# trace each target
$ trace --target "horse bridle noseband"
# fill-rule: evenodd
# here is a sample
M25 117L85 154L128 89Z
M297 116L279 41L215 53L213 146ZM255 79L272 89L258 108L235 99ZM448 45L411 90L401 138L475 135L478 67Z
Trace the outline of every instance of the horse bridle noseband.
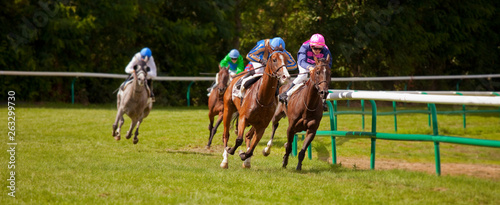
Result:
M286 65L281 65L276 71L275 73L273 70L271 74L268 74L270 73L264 71L264 74L265 72L268 76L276 78L279 78L278 73L283 67L286 67ZM282 51L275 51L273 52L269 55L268 60L269 60L274 53L285 53ZM267 64L266 62L266 66L267 68Z

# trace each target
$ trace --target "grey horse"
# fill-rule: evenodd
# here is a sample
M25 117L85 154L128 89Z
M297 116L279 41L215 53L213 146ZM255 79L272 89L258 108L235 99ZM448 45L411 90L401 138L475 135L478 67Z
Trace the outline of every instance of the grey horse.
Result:
M147 67L146 62L140 60L140 62L135 69L132 75L133 76L132 83L125 85L125 89L119 89L117 96L117 108L118 110L115 121L113 125L113 136L117 141L121 139L121 128L124 123L123 115L126 114L131 118L132 122L129 130L126 135L126 139L130 139L132 133L135 126L137 126L135 133L134 139L133 143L135 144L139 141L137 137L139 133L139 127L144 118L148 116L152 108L152 102L148 100L148 89L146 84L147 76Z

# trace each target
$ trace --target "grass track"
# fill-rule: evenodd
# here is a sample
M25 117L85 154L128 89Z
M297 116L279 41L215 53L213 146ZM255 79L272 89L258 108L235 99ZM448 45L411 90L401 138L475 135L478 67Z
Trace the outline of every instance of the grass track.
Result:
M21 105L16 107L16 199L7 196L8 152L0 155L2 186L1 204L252 204L445 204L500 204L500 180L464 176L436 176L428 173L397 170L363 170L325 163L330 151L329 138L317 137L313 143L313 160L305 159L302 172L294 171L298 159L291 157L288 169L281 169L286 120L282 120L271 155L266 158L260 152L269 138L269 128L253 156L251 169L242 169L239 156L229 156L229 170L218 168L222 158L221 127L214 138L213 149L209 151L205 150L208 134L207 107L189 108L155 108L141 126L138 145L133 145L131 140L123 139L117 143L111 136L111 128L116 112L114 105L91 106L55 105L34 106ZM461 127L461 117L456 115L446 116L439 115L440 126L448 135L492 139L500 139L499 116L489 115L468 117L468 128L464 131ZM434 162L433 143L419 142L397 142L377 141L377 159L400 159L412 162ZM443 144L441 148L442 162L500 165L500 150L491 148ZM398 119L399 131L403 133L430 133L425 115L401 115ZM344 140L338 148L338 156L369 157L369 140L365 139ZM360 130L361 126L359 115L340 116L339 129ZM379 117L379 132L393 132L392 117ZM7 124L7 109L4 105L0 109L0 124ZM2 150L8 149L6 136L0 146ZM327 117L322 122L322 130L329 127ZM122 133L128 129L131 120L127 118ZM7 132L6 126L0 126L0 133L5 136ZM231 132L230 145L234 144L235 134Z

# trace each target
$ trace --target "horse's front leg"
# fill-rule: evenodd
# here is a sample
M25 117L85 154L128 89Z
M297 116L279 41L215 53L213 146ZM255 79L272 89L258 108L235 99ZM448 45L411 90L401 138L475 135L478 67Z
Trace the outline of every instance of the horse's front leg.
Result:
M264 133L265 129L265 126L264 128L260 128L254 127L255 129L255 134L253 138L252 139L250 147L245 153L240 153L240 155L239 155L242 160L246 160L246 159L251 157L253 154L255 148L262 137Z
M140 124L141 124L143 119L140 119L139 121L138 119L136 131L134 137L133 143L136 144L138 143L139 139L138 140L139 130Z
M303 145L300 152L299 153L298 160L298 164L296 168L296 170L301 170L302 168L302 163L305 157L305 153L307 149L313 140L315 136L316 132L316 130L309 130L308 128L307 132L306 137L304 141Z
M217 122L216 122L214 127L213 125L210 131L210 134L209 141L207 145L207 149L209 149L211 145L213 138L215 135L217 131L217 129L223 120L223 115L219 115Z
M280 103L276 110L274 115L272 119L272 125L273 125L272 129L272 133L271 138L268 142L266 148L264 148L263 153L264 156L268 156L269 155L271 151L271 147L272 147L275 134L276 131L279 126L279 122L282 118L286 116L285 112L284 112L281 110L282 104Z
M206 144L206 149L210 149L210 147L213 135L212 136L213 131L211 130L213 130L214 116L213 117L211 113L209 113L209 120L210 120L208 128L209 132L209 136L207 146Z
M115 121L112 127L113 127L113 133L112 135L117 141L121 139L121 132L120 134L121 127L123 124L123 114L124 114L122 110L120 109L119 108L116 116ZM119 123L119 127L118 125Z
M255 128L252 126L250 130L249 130L245 136L245 140L246 146L247 147L246 151L250 150L251 140L255 137L256 133ZM251 168L251 157L247 157L249 158L245 159L242 165L243 168ZM240 151L240 154L244 152L242 151Z
M136 119L132 119L132 120L129 130L127 132L126 137L125 135L126 139L130 139L132 134L133 130L135 127L137 123L137 120Z
M275 135L275 132L279 125L279 123L275 123L277 124L273 124L271 139L268 141L267 145L263 150L263 152L262 150L263 155L267 157L271 152L271 148L273 144L273 140Z
M243 143L243 139L245 127L246 121L243 116L240 116L238 126L238 136L235 142L235 143L234 147L228 149L228 153L232 155L234 155L235 152L238 147Z
M234 111L229 108L229 106L228 105L225 109L224 107L223 120L223 124L224 128L223 135L223 140L224 150L222 155L223 157L223 159L220 165L221 168L227 169L228 167L228 154L227 150L229 137L229 132L231 120L231 115L232 115Z
M284 156L283 157L282 167L285 168L286 168L290 154L292 151L292 145L294 138L294 133L292 131L290 125L289 128L287 130L287 143L285 145L285 151L286 151Z

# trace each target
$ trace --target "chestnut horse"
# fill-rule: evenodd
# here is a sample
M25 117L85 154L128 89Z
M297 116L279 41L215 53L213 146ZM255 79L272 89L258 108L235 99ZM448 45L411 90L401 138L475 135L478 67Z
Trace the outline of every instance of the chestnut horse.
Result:
M244 98L233 97L231 90L240 77L233 79L228 88L230 90L225 93L224 98L223 124L224 126L223 141L224 145L223 162L219 165L223 168L228 168L228 153L233 155L238 147L242 144L245 128L251 125L255 132L254 136L246 138L247 151L239 154L240 158L245 161L243 167L250 168L249 160L252 155L255 148L262 137L272 117L277 105L277 100L275 93L279 82L284 83L290 76L286 67L286 61L284 53L281 49L270 54L265 68L264 73L260 79L246 90ZM239 112L237 125L238 135L234 147L228 147L229 133L232 117L235 112Z
M292 150L292 141L296 132L307 130L307 136L304 142L301 150L299 154L298 164L296 168L297 170L301 170L305 152L307 148L315 137L318 128L323 115L323 100L328 96L328 87L331 81L330 72L331 74L329 63L331 57L327 55L327 59L315 59L316 65L313 72L312 72L309 80L289 97L288 104L279 103L272 120L273 127L271 139L267 144L267 146L263 151L264 156L269 155L275 132L279 124L279 120L285 116L288 116L289 125L287 131L287 135L286 152L283 158L283 168L286 168L288 162L288 158ZM282 91L287 89L291 84L280 87Z
M213 89L209 96L208 105L209 112L208 115L210 122L208 128L210 132L208 143L206 147L208 149L210 149L213 137L216 132L218 127L222 121L223 105L223 97L226 90L230 81L230 75L228 69L223 67L219 67L217 87ZM214 127L214 119L217 114L218 118L216 123Z

